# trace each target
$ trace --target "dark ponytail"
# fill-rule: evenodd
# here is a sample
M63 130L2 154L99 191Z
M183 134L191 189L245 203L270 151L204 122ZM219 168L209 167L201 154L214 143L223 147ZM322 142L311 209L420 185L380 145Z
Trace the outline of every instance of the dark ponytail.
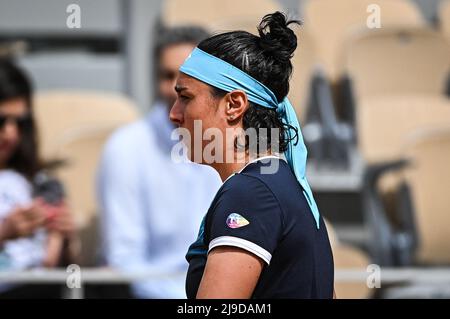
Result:
M293 56L294 52L297 47L297 38L293 30L288 27L291 23L300 23L293 20L287 21L286 17L283 13L277 12L276 13L267 15L263 18L258 28L258 32L260 37L260 45L264 51L272 56L281 63L290 65L290 60Z
M292 24L301 24L295 20L288 20L285 14L278 12L264 16L258 27L259 37L245 31L235 31L216 35L203 41L198 45L200 49L225 61L242 70L268 87L275 95L279 103L286 97L289 91L289 82L292 72L291 59L297 46L297 38L293 30L288 27ZM284 152L290 140L286 131L294 128L284 124L276 111L250 103L250 107L245 114L243 121L244 129L251 128L257 129L262 128L279 128L280 132L278 139L280 153ZM217 88L212 88L214 96L222 97L227 93ZM296 131L288 135L294 138L298 137ZM267 144L270 149L271 143L269 134Z

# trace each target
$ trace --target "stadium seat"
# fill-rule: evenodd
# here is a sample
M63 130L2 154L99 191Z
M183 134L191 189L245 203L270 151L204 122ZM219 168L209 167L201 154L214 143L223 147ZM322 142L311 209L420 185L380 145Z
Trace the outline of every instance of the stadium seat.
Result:
M425 22L420 12L413 2L408 0L380 0L375 2L371 0L310 0L305 3L304 9L305 25L313 36L317 43L317 47L320 60L331 81L336 82L340 78L342 70L343 56L342 50L344 45L347 40L355 30L363 29L367 29L367 20L371 15L370 6L374 4L378 5L380 9L381 27L384 28L390 26L424 26Z
M405 155L411 162L406 172L406 180L411 190L412 212L414 217L417 241L417 247L414 255L416 263L431 265L450 265L450 250L448 246L450 239L448 228L450 221L450 198L449 194L450 186L450 124L444 128L435 128L416 132L407 143Z
M120 95L109 93L103 93L83 91L48 91L39 93L36 95L34 103L34 111L39 132L39 138L41 154L42 158L48 160L53 158L56 150L55 148L60 142L61 137L68 131L72 131L75 129L82 131L84 127L89 128L96 125L103 126L119 126L134 120L138 117L137 107L128 99Z
M359 102L357 110L357 120L358 142L359 149L366 163L366 170L363 190L366 220L376 240L372 242L371 250L372 256L377 263L384 265L404 264L410 262L411 256L407 255L398 257L402 252L405 239L402 234L398 235L393 234L393 230L403 223L409 223L398 209L402 197L404 178L404 168L408 165L404 153L407 139L418 130L431 128L446 127L450 124L450 100L443 95L408 94L410 95L392 95L374 97L363 99Z
M416 94L420 93L441 95L445 94L450 71L450 43L439 32L426 28L415 28L393 27L376 30L365 30L351 39L346 48L345 69L350 82L355 107L359 107L358 100L370 97L407 94L412 93Z
M165 0L162 14L162 23L168 26L193 24L202 26L210 29L213 24L221 23L231 19L234 20L244 18L253 19L255 25L257 25L263 16L267 14L282 10L278 3L272 0L248 0L244 1L236 0L219 1L201 0Z
M373 164L397 160L402 157L402 147L405 143L405 139L416 130L431 127L435 127L444 126L450 123L450 100L444 96L439 96L420 94L412 94L408 95L382 96L364 99L360 101L357 111L357 120L358 142L359 149L366 163Z
M363 31L348 43L346 58L346 67L352 95L352 108L356 114L356 133L359 149L368 167L366 176L370 176L374 171L387 169L375 179L366 181L365 192L373 186L383 206L385 220L372 221L372 224L390 223L394 227L399 223L398 212L399 191L403 182L402 171L397 169L395 162L401 160L402 145L408 135L421 128L450 124L450 102L444 95L450 70L450 45L441 34L430 29L416 28L393 27L379 30ZM390 164L394 165L393 169L388 168ZM383 255L380 251L374 255ZM370 203L371 199L365 198ZM373 217L368 216L369 221Z

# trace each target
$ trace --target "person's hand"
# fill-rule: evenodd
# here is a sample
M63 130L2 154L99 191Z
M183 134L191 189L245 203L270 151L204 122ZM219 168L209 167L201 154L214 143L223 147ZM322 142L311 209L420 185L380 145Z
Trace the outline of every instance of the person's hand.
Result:
M62 259L70 263L76 262L80 252L80 242L77 234L75 221L67 205L63 201L58 204L48 204L41 200L41 203L46 215L46 219L45 226L48 232L47 256L43 264L47 267L54 267L60 263Z
M13 239L30 236L36 229L43 225L45 219L45 215L39 204L34 203L28 207L20 207L16 208L13 212L6 216L0 224L0 241Z
M46 213L47 218L46 223L46 228L50 231L55 231L61 234L65 237L72 237L74 234L76 229L75 222L67 206L64 202L57 205L53 205L43 204L43 208Z

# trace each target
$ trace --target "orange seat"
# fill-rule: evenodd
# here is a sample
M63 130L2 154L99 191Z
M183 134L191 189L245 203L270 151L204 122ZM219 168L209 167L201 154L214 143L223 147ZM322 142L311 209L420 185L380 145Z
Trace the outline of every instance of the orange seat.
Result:
M55 154L56 148L61 138L66 132L76 130L81 131L85 128L90 128L93 126L113 126L117 127L135 120L138 116L137 108L132 101L121 95L110 93L104 93L89 91L48 91L39 93L35 96L34 103L34 112L38 127L41 156L45 159L52 159Z
M329 77L333 82L337 81L342 74L343 62L343 50L345 43L355 30L363 29L367 29L367 22L371 16L374 3L379 9L382 28L393 26L424 26L425 22L419 10L412 1L406 0L380 0L376 1L368 0L308 0L304 6L305 26L310 32L316 41L320 61Z

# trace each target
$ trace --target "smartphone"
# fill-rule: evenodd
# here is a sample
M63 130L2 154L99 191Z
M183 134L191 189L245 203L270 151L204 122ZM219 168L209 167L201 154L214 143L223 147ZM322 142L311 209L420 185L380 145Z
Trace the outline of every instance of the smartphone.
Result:
M36 198L38 197L43 199L46 204L55 206L59 204L64 200L65 196L65 190L63 184L57 179L52 177L45 173L38 173L34 179L33 184L33 197Z

